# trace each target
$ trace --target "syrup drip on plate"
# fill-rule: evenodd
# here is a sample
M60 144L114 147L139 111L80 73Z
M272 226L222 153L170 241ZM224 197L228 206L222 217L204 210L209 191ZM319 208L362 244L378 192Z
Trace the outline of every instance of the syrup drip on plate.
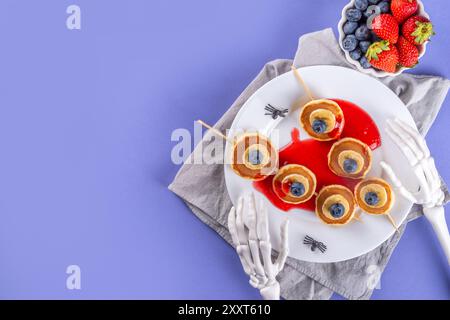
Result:
M323 142L314 140L309 138L301 141L299 130L295 128L291 132L292 141L288 144L279 150L279 163L280 167L288 164L297 164L305 166L315 174L317 179L317 193L324 186L334 184L342 185L347 187L353 191L355 187L361 180L357 179L350 179L337 176L328 168L328 153L335 141L329 141ZM373 150L378 149L381 145L381 138L378 128L373 120L368 113L356 105L347 101L336 99L331 99L338 103L344 113L345 125L340 138L348 137L357 139L365 143ZM260 181L253 182L254 188L266 196L275 206L284 211L288 211L294 208L299 208L311 211L315 211L315 196L305 203L297 204L291 204L283 202L274 192L272 185L274 175ZM275 188L284 188L280 183L276 183Z

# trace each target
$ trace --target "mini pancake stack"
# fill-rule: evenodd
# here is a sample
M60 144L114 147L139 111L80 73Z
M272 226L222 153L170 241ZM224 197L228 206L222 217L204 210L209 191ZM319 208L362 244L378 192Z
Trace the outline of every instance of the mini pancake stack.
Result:
M322 188L316 198L316 215L325 223L331 225L343 225L349 223L354 218L356 206L352 191L345 187L340 185L330 185Z
M258 133L246 133L239 136L236 140L233 147L231 167L236 174L246 179L257 181L262 180L275 173L278 168L278 153L274 148L268 138Z
M393 205L394 199L394 195L392 191L391 187L387 182L382 179L376 178L362 180L356 187L354 192L356 201L359 207L366 212L370 214L376 215L380 215L388 213L391 209Z
M300 117L300 123L303 128L311 138L321 141L328 141L337 139L341 135L345 121L343 113L339 105L334 101L326 99L321 99L317 100L312 100L303 107Z
M313 172L304 166L293 164L282 166L273 179L273 190L281 200L287 203L296 204L306 202L314 196L317 184L316 177Z
M349 138L344 138L334 143L328 155L328 163L330 170L337 175L342 177L354 179L360 179L365 177L371 167L372 159L372 151L367 145L357 139Z

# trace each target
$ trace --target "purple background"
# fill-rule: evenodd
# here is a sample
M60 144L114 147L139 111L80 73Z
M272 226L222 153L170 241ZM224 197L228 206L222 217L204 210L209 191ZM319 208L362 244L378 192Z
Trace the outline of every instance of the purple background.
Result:
M259 293L250 287L235 252L211 230L192 215L182 202L166 188L179 168L170 161L172 129L193 127L193 120L199 118L214 124L266 62L276 58L293 58L300 34L337 25L341 9L348 1L308 0L192 0L112 1L72 0L34 1L2 0L0 7L0 149L0 298L154 298L259 299ZM382 278L382 288L374 292L373 299L416 298L450 299L449 270L432 230L423 218L409 225ZM438 33L414 73L450 76L449 0L427 1L426 9L433 19ZM450 182L450 153L444 143L450 119L450 100L447 99L428 137L429 144L443 177ZM66 7L74 2L82 9L82 31L70 31L65 27ZM82 271L82 290L68 291L65 286L66 266L78 264Z

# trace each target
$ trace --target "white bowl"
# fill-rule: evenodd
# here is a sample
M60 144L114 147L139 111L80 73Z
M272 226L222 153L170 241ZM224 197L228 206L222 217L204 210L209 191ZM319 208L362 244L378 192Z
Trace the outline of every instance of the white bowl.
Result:
M346 57L347 61L354 66L361 72L367 74L377 77L395 76L410 68L403 67L399 68L395 73L390 73L373 68L365 69L360 65L359 61L353 60L350 56L348 51L344 50L342 46L342 42L346 35L344 34L343 30L343 26L347 20L345 14L347 10L354 6L355 0L351 0L343 9L342 12L341 19L338 24L339 40L339 44ZM424 7L422 2L418 0L419 9L417 14L425 17L429 20L429 15L425 12ZM426 51L427 41L419 48L419 59L424 55Z

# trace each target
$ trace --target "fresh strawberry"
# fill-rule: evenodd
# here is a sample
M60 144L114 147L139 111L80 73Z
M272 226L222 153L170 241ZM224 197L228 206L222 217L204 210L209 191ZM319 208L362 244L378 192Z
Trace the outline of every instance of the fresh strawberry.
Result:
M391 11L393 15L399 23L401 23L416 13L418 9L418 5L417 0L392 0L391 5Z
M400 36L398 40L397 45L399 56L399 64L405 67L411 68L415 66L418 62L419 56L419 51L417 47L413 44L411 43L402 36Z
M416 45L421 45L429 40L431 36L435 34L432 23L426 18L421 16L413 16L405 21L402 27L402 33L405 38L412 43Z
M366 56L370 64L376 68L388 72L393 73L396 71L397 65L399 61L399 56L398 51L395 45L389 43L389 41L383 40L372 44L367 51Z
M380 39L388 40L391 44L395 44L397 42L399 34L399 28L398 23L392 15L388 14L382 14L375 17L372 21L372 30Z

